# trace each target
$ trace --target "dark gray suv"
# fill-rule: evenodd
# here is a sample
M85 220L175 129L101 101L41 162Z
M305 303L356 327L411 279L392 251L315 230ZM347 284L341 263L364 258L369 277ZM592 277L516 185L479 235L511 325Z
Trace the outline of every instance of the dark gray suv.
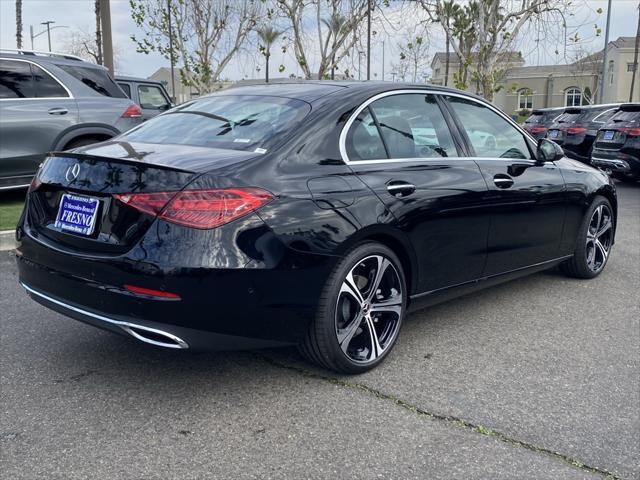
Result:
M65 150L109 139L141 123L142 113L138 105L131 101L111 78L104 67L86 62L70 55L20 51L1 50L0 55L0 190L27 186L47 152Z

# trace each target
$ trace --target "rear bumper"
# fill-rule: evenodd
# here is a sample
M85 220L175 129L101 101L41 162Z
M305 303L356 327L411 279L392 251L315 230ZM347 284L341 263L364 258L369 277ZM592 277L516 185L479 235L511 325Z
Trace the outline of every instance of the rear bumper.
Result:
M262 243L245 247L259 249L263 255L271 254L269 260L261 263L244 260L233 267L201 263L197 266L177 250L175 242L166 245L175 252L167 252L164 247L159 247L142 260L134 250L123 256L99 257L79 256L55 249L20 230L16 255L20 281L34 300L51 309L80 321L162 347L207 350L225 350L259 348L299 343L306 333L309 322L313 317L322 288L335 261L334 257L297 252L282 246L276 238L267 239L256 236ZM161 290L178 294L178 299L155 298L130 292L122 287L126 284ZM227 265L231 264L229 257L220 255Z
M618 151L609 151L602 149L594 149L594 150L591 160L592 166L606 170L610 170L611 172L628 175L640 176L640 158Z

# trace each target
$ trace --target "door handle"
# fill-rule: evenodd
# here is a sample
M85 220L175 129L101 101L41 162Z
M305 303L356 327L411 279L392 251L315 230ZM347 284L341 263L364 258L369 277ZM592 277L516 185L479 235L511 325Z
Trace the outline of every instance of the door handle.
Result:
M415 185L402 181L392 181L388 182L386 189L391 195L404 197L409 195L413 193L416 189Z
M68 110L65 108L53 108L49 110L48 109L48 113L52 115L64 115L68 113Z
M514 185L514 180L509 176L505 174L498 174L493 177L494 184L501 189L505 189L509 188Z

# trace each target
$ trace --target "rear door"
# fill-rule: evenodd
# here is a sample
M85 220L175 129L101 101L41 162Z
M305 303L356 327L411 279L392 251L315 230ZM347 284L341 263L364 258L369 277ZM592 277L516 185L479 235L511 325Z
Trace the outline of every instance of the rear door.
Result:
M418 90L382 94L366 103L343 136L343 152L350 167L376 194L395 216L397 226L407 234L414 248L418 261L418 283L414 291L424 292L455 285L479 278L484 267L489 220L488 214L482 208L483 198L487 189L479 169L474 160L462 158L460 147L452 134L437 96Z
M78 110L76 102L67 89L49 73L36 64L24 60L14 59L0 59L0 105L2 112L0 116L0 177L29 177L34 173L44 156L53 146L56 139L67 128L78 123Z
M526 139L525 135L512 123L488 105L466 98L446 96L447 103L463 136L468 144L468 148L481 170L489 190L485 197L487 206L491 208L491 227L489 232L487 265L483 275L494 275L553 259L558 256L564 221L565 209L564 180L558 167L552 163L539 164L533 157L532 145Z

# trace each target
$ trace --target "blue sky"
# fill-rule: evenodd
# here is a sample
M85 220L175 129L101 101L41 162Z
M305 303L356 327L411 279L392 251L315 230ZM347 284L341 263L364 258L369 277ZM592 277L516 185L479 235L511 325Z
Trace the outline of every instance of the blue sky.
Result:
M66 26L70 28L58 28L52 31L53 50L60 50L65 43L68 32L72 29L94 30L93 0L23 0L23 17L25 46L30 48L29 25L33 25L37 34L45 28L40 23L47 20L56 21L55 25ZM130 39L131 34L140 34L131 18L128 0L111 0L114 45L121 53L118 73L146 77L162 66L167 66L168 62L158 55L147 55L136 53L134 44ZM605 14L599 15L595 13L599 7L606 11L607 0L587 0L584 7L579 10L573 18L569 19L569 24L580 25L580 37L586 40L580 47L586 51L595 51L602 48L604 37L594 37L594 24L604 28ZM523 42L521 47L528 64L563 63L563 56L554 54L558 41L543 35L530 34ZM638 0L613 0L610 39L615 39L619 36L634 36L636 31ZM15 48L15 0L0 0L0 48ZM391 71L393 62L397 61L397 44L401 39L406 23L406 15L402 15L395 28L388 28L384 36L386 48L385 63L387 76ZM260 57L252 55L239 56L225 71L224 76L233 79L260 77L260 73L255 71L255 59ZM382 35L373 46L372 71L380 77L382 66ZM286 68L285 74L296 73L295 63L289 55L278 53L271 57L275 65L284 64ZM430 56L443 47L442 35L436 27L432 27ZM34 49L47 50L47 39L45 34L35 39ZM393 21L394 17L392 10L388 15Z

